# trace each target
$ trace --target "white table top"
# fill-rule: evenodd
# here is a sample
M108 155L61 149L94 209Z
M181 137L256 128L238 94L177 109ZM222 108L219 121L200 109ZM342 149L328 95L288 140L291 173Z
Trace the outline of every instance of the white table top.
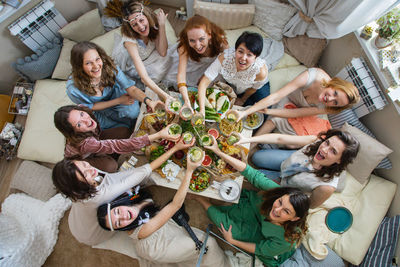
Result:
M159 173L152 171L151 177L157 185L173 189L178 189L181 182L180 177L184 177L184 173L185 169L182 169L178 175L177 179L170 181L165 178L161 177ZM190 190L187 192L190 193L200 195L202 196L220 200L227 201L221 198L218 190L210 186L207 189L201 192L194 192ZM139 116L138 116L135 128L135 131L139 129L141 122L143 118L143 115L146 111L146 106L142 103ZM152 99L158 99L157 95L153 91L148 88L146 88L145 92L146 96L150 97ZM244 128L241 134L247 137L252 137L252 130ZM243 181L244 177L241 175L234 180L239 184L241 190L242 189ZM231 203L238 203L239 197L234 201ZM239 109L242 107L234 106L233 109ZM244 145L244 147L249 148L249 144Z

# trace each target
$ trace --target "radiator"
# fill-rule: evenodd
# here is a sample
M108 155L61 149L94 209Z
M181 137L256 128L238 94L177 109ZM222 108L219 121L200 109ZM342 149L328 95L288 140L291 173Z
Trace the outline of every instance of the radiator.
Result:
M67 24L67 22L60 12L54 7L54 3L49 0L44 0L23 15L17 20L7 27L13 36L17 36L25 45L35 52L38 52L39 47L59 36L58 31L60 29Z
M353 106L353 109L358 117L359 118L364 116L368 114L373 111L383 109L388 102L376 80L363 58L353 58L350 64L344 67L336 76L343 79L351 82L358 88L361 98L360 102Z

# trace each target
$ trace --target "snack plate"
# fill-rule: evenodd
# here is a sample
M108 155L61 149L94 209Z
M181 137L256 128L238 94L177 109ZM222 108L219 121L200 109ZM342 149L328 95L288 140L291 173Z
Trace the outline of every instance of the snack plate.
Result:
M340 234L346 231L351 227L353 220L353 216L352 214L347 208L339 206L334 208L330 209L325 218L325 222L329 230L335 233L339 233Z
M229 108L223 113L222 113L219 111L216 112L220 114L221 121L224 118L227 112L231 107L231 101L228 96L229 102ZM188 92L197 92L198 90L197 88L193 87L189 87L188 90ZM195 100L194 107L194 109L197 109L199 106ZM206 122L216 122L215 120L205 119ZM216 89L214 89L214 92L218 93L223 91Z
M258 128L262 125L264 121L264 117L262 113L258 112L256 112L254 113L249 115L242 119L243 121L243 127L245 127L245 128L250 130L254 130ZM247 120L248 117L252 115L255 114L258 116L258 121L256 125L252 127L248 125Z

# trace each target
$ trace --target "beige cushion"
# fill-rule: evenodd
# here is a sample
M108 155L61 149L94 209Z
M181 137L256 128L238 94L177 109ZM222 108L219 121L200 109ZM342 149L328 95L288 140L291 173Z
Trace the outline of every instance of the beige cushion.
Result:
M193 8L195 14L201 15L205 17L223 29L236 29L248 26L252 23L255 11L255 6L251 4L226 4L214 3L208 2L196 1Z
M253 26L249 26L243 28L231 30L225 30L229 46L230 47L235 47L235 43L239 36L245 31L254 32L258 33L263 37L267 37L267 34L257 27Z
M57 193L51 178L52 170L46 167L32 161L23 161L19 167L11 182L10 187L20 190L37 199L44 201L48 200Z
M305 35L300 35L302 36L297 36L292 38L284 37L282 41L283 41L285 48L285 52L291 55L297 59L301 63L310 68L316 66L324 50L327 45L327 40L325 39L311 38Z
M355 137L360 143L360 148L357 156L353 163L348 166L347 169L361 184L365 183L369 177L371 173L380 162L389 154L393 152L392 150L381 143L375 139L366 134L357 128L345 123L341 129L347 131Z
M71 22L58 31L63 36L61 37L67 38L76 42L88 40L105 33L103 26L101 22L100 16L97 8L86 13L81 16L76 20Z
M282 33L284 27L297 10L296 8L290 5L286 4L281 1L277 0L252 0L251 2L255 4L256 8L253 23L256 26L261 28L265 32L272 38L276 40L281 40L283 36Z
M58 61L54 70L51 78L54 79L67 80L68 78L71 74L72 68L70 62L70 56L72 47L77 43L66 38L64 38L63 43L63 45Z
M307 218L307 222L309 230L302 242L310 253L317 259L323 259L327 254L326 244L330 247L343 259L353 264L358 265L363 259L378 228L380 223L388 210L392 200L396 191L396 184L387 180L371 174L370 181L362 186L351 174L347 173L346 184L345 188L342 193L335 193L319 207L315 209L311 209ZM349 209L353 215L353 223L349 230L342 234L336 234L329 231L325 223L325 216L332 207L343 206Z
M274 70L295 66L297 66L301 64L292 56L288 54L284 53L283 57L281 59L278 64L275 68Z
M66 94L66 81L44 80L38 80L35 85L34 92L24 131L18 151L18 157L23 159L46 162L55 163L63 159L65 140L62 134L55 128L53 120L54 112L60 107L64 105L74 104L73 103Z
M120 35L121 29L122 28L118 27L106 33L91 40L91 41L99 46L104 49L107 54L107 55L111 56L114 44L114 35L115 33L119 33Z
M305 66L301 65L296 65L298 66L293 66L285 68L276 69L269 73L270 88L270 92L273 93L275 92L292 80L301 73L307 69Z

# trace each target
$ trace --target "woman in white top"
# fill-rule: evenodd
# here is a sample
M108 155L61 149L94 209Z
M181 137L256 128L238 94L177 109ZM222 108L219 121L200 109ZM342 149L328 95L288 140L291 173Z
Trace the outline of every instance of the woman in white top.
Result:
M172 59L171 67L164 79L169 83L176 84L182 96L186 106L192 108L188 96L187 87L197 87L198 84L205 71L221 52L228 48L228 44L224 30L204 17L199 15L195 15L187 20L184 27L179 36L179 42L168 50Z
M263 48L263 38L257 33L244 32L237 40L235 44L235 49L231 48L224 51L209 67L201 80L198 88L199 92L199 104L201 113L205 115L205 98L206 90L210 83L220 74L229 84L233 85L234 90L238 97L235 104L245 106L252 105L269 95L268 69L264 60L259 57Z
M290 118L332 113L336 113L350 107L359 101L360 97L357 88L351 83L336 77L332 78L323 70L318 68L310 68L299 75L294 79L283 87L257 103L248 109L243 111L236 111L238 116L238 120L248 115L257 111L261 111L266 114L274 117L266 122L256 133L256 136L271 132L276 126L282 133L295 134L293 130L286 119L279 118ZM284 105L289 102L293 103L298 108L294 109L284 109ZM273 108L269 107L279 102L279 104Z
M315 136L297 136L278 134L266 134L247 138L243 136L237 144L250 143L254 142L261 143L287 144L291 145L304 146L301 150L286 150L272 149L260 150L254 153L252 159L253 165L263 169L261 171L269 178L274 180L284 186L299 187L302 191L310 193L311 208L317 207L326 201L336 189L338 184L339 178L344 179L346 175L345 169L354 159L357 155L359 148L359 142L348 132L332 129Z
M85 161L71 160L65 159L55 165L52 175L52 179L55 186L61 193L73 201L72 207L68 219L70 229L73 236L80 242L89 245L96 245L112 237L112 233L104 230L98 225L96 215L98 206L112 200L124 192L139 184L149 177L152 171L158 168L177 151L192 146L194 142L185 145L182 138L177 144L158 158L148 164L126 171L114 173L105 173L95 168Z
M144 192L140 192L135 196L130 198L126 196L100 206L97 213L98 221L102 228L108 231L125 231L131 237L136 249L141 265L150 266L173 266L188 267L195 266L199 256L199 250L196 250L195 244L182 227L179 227L171 218L181 207L185 199L191 178L194 170L201 165L202 160L195 163L188 159L186 173L172 201L165 206L160 210L154 206L151 196ZM212 267L216 266L221 267L229 266L228 260L213 238L209 238L207 244L209 248L203 259L201 266L207 266ZM197 229L192 230L200 237L205 233ZM145 259L146 263L141 262Z
M113 57L115 61L121 68L125 72L132 78L143 82L145 86L149 87L162 99L166 99L170 96L155 83L161 81L169 67L169 60L167 56L168 45L165 28L165 23L167 16L161 9L157 15L151 9L136 1L128 1L122 7L121 14L123 21L121 29L122 39L119 44L115 44L117 48L113 52Z

